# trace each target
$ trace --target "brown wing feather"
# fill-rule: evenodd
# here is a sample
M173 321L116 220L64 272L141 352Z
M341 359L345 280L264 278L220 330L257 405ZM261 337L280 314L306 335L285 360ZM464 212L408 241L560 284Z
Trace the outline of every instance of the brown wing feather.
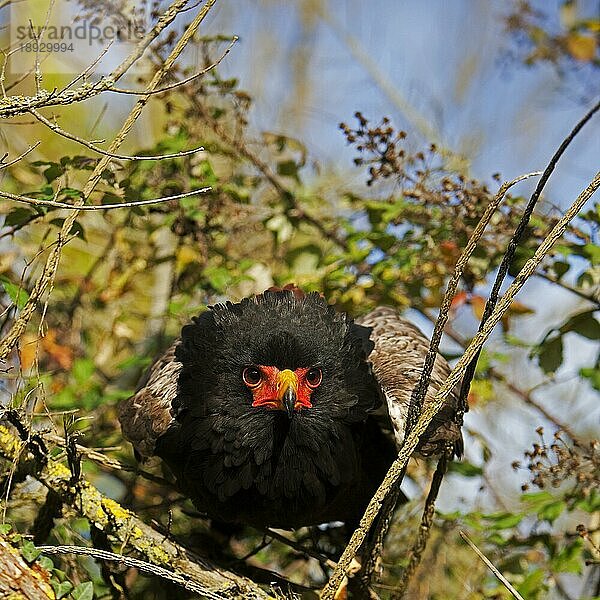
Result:
M359 324L373 329L370 337L375 346L369 357L375 375L385 396L389 415L398 447L402 444L405 436L406 425L412 391L418 382L429 346L429 340L415 325L400 317L394 309L387 307L380 307L355 321ZM454 421L459 402L459 386L457 386L447 399L447 403L437 414L421 439L418 452L425 456L443 451L448 442L453 445L457 454L462 454L462 438L459 425ZM438 354L433 370L430 384L424 401L426 405L432 402L435 395L450 373L450 367L444 358Z
M176 361L175 355L176 347L181 342L178 338L162 356L155 361L139 384L136 393L131 397L123 401L119 406L119 418L124 436L131 442L136 450L145 458L153 455L157 439L166 431L173 419L171 404L177 393L177 383L182 364Z

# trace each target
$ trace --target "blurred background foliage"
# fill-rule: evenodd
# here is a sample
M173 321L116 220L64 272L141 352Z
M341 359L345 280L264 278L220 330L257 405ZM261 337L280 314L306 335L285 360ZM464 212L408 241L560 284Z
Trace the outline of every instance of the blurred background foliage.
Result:
M294 60L288 61L290 99L258 127L254 96L234 74L255 60L240 43L221 65L191 83L153 98L130 153L156 155L203 145L205 151L167 161L112 161L92 197L96 204L155 198L212 186L207 194L140 208L81 213L76 222L52 288L12 358L2 386L3 404L21 409L37 428L76 435L79 443L135 466L130 447L124 443L116 420L117 401L131 394L141 373L193 315L224 299L237 300L271 286L294 282L307 290L317 290L342 309L356 316L382 304L396 306L429 331L456 259L502 178L494 168L473 169L473 154L451 151L432 120L424 130L418 119L389 117L397 108L368 116L360 104L351 105L332 144L340 154L324 158L302 138L302 120L294 116L309 96L313 79L319 77L319 61L311 62L311 44L323 24L335 28L336 2L294 1ZM591 598L599 595L598 554L600 513L597 392L600 388L600 249L598 242L600 207L596 202L583 212L540 269L537 282L513 307L479 361L465 427L467 458L452 465L443 487L433 536L407 598L508 598L508 593L460 539L458 529L464 529L525 598ZM596 2L496 3L494 13L503 50L494 59L506 78L550 68L557 97L568 97L582 115L600 82L599 21ZM192 507L173 490L129 471L110 468L84 457L83 474L101 490L222 563L241 571L259 566L306 585L320 586L327 574L316 562L277 542L264 543L263 533L249 530L216 533L194 515ZM34 197L73 201L98 158L23 117L7 122L1 132L2 144L13 156L35 140L43 141L36 152L2 172L1 189ZM66 211L3 202L0 236L1 327L4 334L22 307L64 219ZM454 359L475 331L493 275L527 200L516 192L502 205L469 265L453 305L444 351ZM121 586L131 598L174 598L177 591L132 573L108 573L89 560L66 558L49 563L57 596L87 597L90 589L82 584L92 579L96 597L118 597ZM382 598L391 597L416 530L431 468L413 461L404 485L412 502L399 510L383 559L383 577L373 588ZM110 137L128 100L118 97L59 109L63 127L89 137ZM4 504L4 522L12 525L13 541L34 561L27 538L46 491L26 481L12 486ZM540 203L510 269L513 276L529 257L571 199L548 194ZM173 82L216 60L231 39L229 29L217 29L230 14L226 11L193 42L193 57L173 70ZM89 524L65 511L38 543L90 543ZM173 46L174 37L154 45L145 70L134 82L140 87ZM314 532L298 531L295 538L334 556L340 545L334 533L319 540ZM32 93L32 80L10 81L10 93ZM274 5L262 1L251 9L266 21ZM284 51L265 36L263 57ZM540 134L535 140L549 157L555 148ZM561 141L575 121L561 122ZM56 74L44 82L52 88L63 77ZM290 116L294 126L282 127L281 114ZM245 566L233 559L250 554Z

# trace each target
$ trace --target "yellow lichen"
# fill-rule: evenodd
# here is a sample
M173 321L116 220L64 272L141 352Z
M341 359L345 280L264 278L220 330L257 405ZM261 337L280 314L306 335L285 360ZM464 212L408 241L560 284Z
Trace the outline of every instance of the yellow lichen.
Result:
M18 454L22 443L7 427L0 425L0 448L3 453L9 458L15 458Z
M104 510L112 515L117 522L124 521L128 519L132 516L130 512L122 507L122 506L112 499L103 497L102 500L102 506Z

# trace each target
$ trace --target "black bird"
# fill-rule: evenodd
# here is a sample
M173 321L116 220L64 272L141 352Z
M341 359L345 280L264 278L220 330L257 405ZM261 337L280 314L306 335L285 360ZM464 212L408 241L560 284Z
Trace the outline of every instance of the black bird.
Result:
M270 290L236 304L230 303L215 305L182 328L181 336L151 367L134 395L120 405L120 420L124 434L142 457L158 455L175 474L180 489L193 500L198 509L217 520L289 529L332 521L356 523L396 455L396 446L403 441L412 389L418 380L428 347L426 336L392 309L382 307L355 321L326 303L318 293L304 295L299 289ZM458 396L455 390L421 439L418 453L426 456L440 452L451 445L459 455L462 445L460 427L456 422ZM425 402L430 402L450 371L445 359L438 356Z

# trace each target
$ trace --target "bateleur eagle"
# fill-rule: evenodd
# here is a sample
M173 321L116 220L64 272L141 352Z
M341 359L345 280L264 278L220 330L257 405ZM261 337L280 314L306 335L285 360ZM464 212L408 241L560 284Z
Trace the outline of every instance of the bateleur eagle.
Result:
M411 393L421 372L429 343L421 331L390 308L380 307L356 321L331 306L317 293L305 295L296 288L270 291L238 303L217 304L183 327L180 337L150 368L134 395L120 404L119 416L124 434L142 457L157 455L170 467L182 492L191 498L199 510L218 520L281 528L293 528L333 521L357 522L393 460L404 437ZM452 445L458 455L463 441L456 417L459 393L456 389L421 439L418 451L421 455L437 454ZM425 402L430 402L450 371L445 359L438 355Z

